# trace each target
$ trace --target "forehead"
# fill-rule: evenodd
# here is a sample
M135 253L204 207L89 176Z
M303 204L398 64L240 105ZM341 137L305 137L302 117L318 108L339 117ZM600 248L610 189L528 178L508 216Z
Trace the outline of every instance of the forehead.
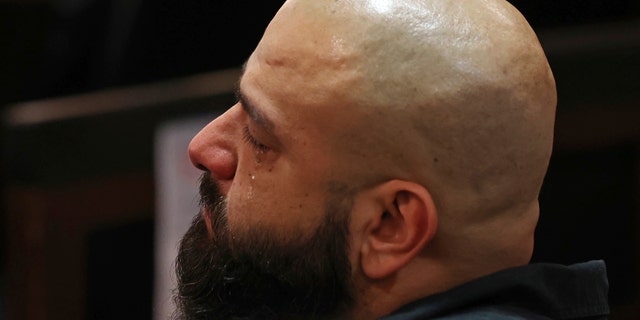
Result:
M284 120L297 122L308 121L319 124L328 117L340 115L344 118L350 109L352 98L358 94L358 84L361 79L361 71L358 65L358 53L344 37L345 33L338 28L329 27L331 20L320 19L298 11L284 8L273 19L257 47L246 63L244 73L240 83L241 91L263 109L269 109L262 111Z
M271 78L267 81L284 81L282 89L293 88L297 90L305 90L307 95L324 94L340 91L341 87L336 84L346 84L354 75L357 71L358 53L353 47L353 43L346 38L347 34L338 27L331 25L331 19L322 19L295 11L282 10L272 21L247 64L247 72L250 76L254 75L252 71L267 72Z

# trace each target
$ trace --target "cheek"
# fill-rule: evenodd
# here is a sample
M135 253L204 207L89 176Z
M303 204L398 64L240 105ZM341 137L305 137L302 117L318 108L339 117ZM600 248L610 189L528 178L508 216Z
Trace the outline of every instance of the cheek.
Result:
M238 148L238 164L236 174L228 192L228 220L231 231L237 230L259 228L289 237L315 229L323 219L328 185L332 168L329 161L330 153L323 149L320 142L302 138L308 135L300 128L295 128L296 134L280 134L289 138L283 144L286 148L261 154L257 153L248 146L244 145Z
M299 234L306 234L308 230L313 230L320 222L323 216L324 202L324 189L317 183L310 182L310 177L303 176L285 163L272 164L263 162L248 162L240 165L232 186L227 195L228 199L228 209L227 218L231 232L245 232L258 228L279 236L281 238L290 238Z

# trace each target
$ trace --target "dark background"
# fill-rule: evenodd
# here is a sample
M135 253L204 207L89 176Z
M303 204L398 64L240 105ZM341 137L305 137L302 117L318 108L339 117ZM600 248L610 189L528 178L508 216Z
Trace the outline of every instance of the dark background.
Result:
M283 1L268 1L192 0L188 1L150 0L0 0L1 38L0 67L0 104L84 92L103 88L158 80L229 67L235 67L243 63L257 43L266 25ZM516 1L510 2L521 10L536 30L544 31L584 25L606 25L622 21L637 21L639 14L639 1L630 0Z
M153 284L153 128L163 121L210 110L212 105L225 106L234 99L229 93L210 97L167 103L152 109L139 109L20 127L3 121L2 136L2 179L4 188L1 248L3 297L0 301L0 319L150 319ZM640 3L635 0L510 1L522 11L539 35L557 79L559 98L555 151L540 199L542 211L533 261L570 263L592 259L606 260L611 287L612 319L635 319L640 312L640 160L639 156L640 134ZM0 0L0 106L3 111L21 102L94 92L168 80L240 66L251 52L282 1L57 0ZM100 207L94 211L73 203L84 201ZM86 216L99 215L121 217L90 220Z

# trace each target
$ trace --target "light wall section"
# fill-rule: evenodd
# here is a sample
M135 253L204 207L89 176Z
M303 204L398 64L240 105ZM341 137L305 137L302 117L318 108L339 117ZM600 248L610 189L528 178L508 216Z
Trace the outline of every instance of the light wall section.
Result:
M187 148L192 137L218 114L207 114L206 116L183 119L168 122L158 127L156 135L155 167L156 187L155 253L154 307L153 312L154 320L164 320L169 319L175 308L172 299L172 291L175 285L174 263L179 242L182 236L186 231L195 215L199 213L198 180L201 172L191 165L188 157Z

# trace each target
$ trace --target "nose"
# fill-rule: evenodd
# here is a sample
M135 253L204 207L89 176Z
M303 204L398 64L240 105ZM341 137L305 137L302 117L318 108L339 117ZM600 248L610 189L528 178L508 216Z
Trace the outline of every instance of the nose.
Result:
M190 142L188 150L190 159L193 165L201 170L210 172L211 176L221 184L227 184L232 181L235 175L237 166L237 160L236 139L238 132L238 117L240 109L237 104L222 115L211 122L200 131Z

